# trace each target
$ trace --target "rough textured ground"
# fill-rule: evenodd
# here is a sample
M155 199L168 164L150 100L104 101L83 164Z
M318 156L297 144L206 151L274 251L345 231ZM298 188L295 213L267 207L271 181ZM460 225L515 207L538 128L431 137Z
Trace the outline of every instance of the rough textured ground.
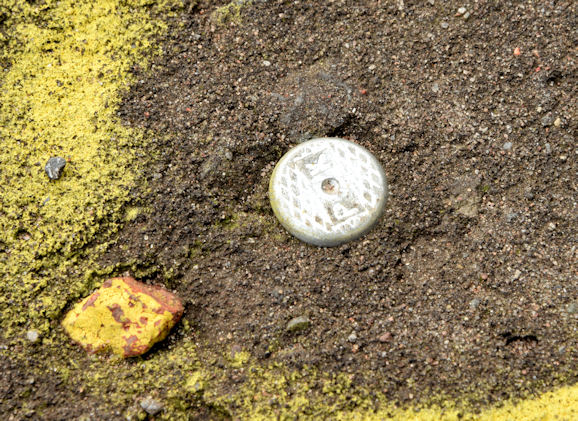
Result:
M184 12L170 22L169 34L159 41L165 53L149 68L133 65L134 84L117 112L127 129L147 132L154 160L142 171L148 188L134 187L132 209L138 209L99 263L105 273L130 273L139 279L173 288L187 304L183 324L142 362L115 362L109 372L93 359L77 360L77 350L68 344L65 354L83 369L96 369L104 378L93 382L85 404L101 419L132 411L130 395L151 390L166 402L165 418L182 411L200 417L296 414L324 417L336 410L365 408L365 416L387 401L410 405L446 399L467 400L478 408L576 383L578 289L577 266L576 31L576 2L330 1L322 8L317 2L272 0L234 3L227 7L207 1L185 5ZM268 179L275 163L289 147L313 136L342 136L369 148L384 165L392 194L382 221L362 240L330 249L311 247L289 236L275 220L267 200ZM86 414L65 403L87 382L88 375L66 382L61 391L63 412L48 412L52 418ZM16 390L27 390L25 369L8 361L3 362ZM285 332L287 322L297 316L309 316L312 326L298 334ZM133 392L102 373L118 373L136 378ZM143 377L148 357L155 365L158 382ZM105 405L97 397L110 391L115 397ZM330 387L326 375L338 377ZM208 392L198 395L206 381Z
M242 9L240 20L220 27L211 17L206 3L182 19L183 27L167 40L165 58L132 89L121 110L127 124L171 135L160 164L149 171L153 190L145 204L152 210L125 230L111 260L133 257L175 271L171 285L190 301L187 317L195 327L195 335L208 353L241 347L261 359L354 374L357 383L380 388L390 399L422 398L433 390L451 394L484 387L491 401L514 393L571 381L576 355L576 113L575 49L569 30L576 23L574 2L528 5L515 2L483 2L469 6L470 19L454 15L461 4L407 2L401 12L394 2L332 2L324 9L308 2L258 1ZM312 248L290 237L276 222L267 203L266 188L273 164L290 146L312 135L342 136L368 147L384 164L393 195L381 224L363 240L331 249ZM312 328L297 338L283 332L288 319L305 314L313 320ZM347 340L353 331L358 336L354 344Z

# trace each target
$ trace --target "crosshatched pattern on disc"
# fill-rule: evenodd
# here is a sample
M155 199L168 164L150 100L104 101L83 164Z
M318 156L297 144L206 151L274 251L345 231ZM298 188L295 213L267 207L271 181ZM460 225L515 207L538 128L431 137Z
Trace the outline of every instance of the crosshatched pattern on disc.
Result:
M269 193L272 207L281 224L292 234L304 241L320 246L333 246L358 238L369 230L382 214L388 193L386 178L380 163L368 150L352 142L337 138L319 138L300 144L285 154L274 169L270 182Z

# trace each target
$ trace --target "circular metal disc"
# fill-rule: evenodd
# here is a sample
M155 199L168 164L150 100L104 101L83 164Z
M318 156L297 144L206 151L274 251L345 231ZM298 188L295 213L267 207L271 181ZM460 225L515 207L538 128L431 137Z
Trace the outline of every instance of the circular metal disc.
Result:
M336 138L318 138L303 143L288 151L277 164L271 177L269 188L269 196L274 213L283 226L292 234L303 241L319 246L335 246L361 237L375 224L383 212L388 193L387 181L382 167L376 158L365 148L347 140Z

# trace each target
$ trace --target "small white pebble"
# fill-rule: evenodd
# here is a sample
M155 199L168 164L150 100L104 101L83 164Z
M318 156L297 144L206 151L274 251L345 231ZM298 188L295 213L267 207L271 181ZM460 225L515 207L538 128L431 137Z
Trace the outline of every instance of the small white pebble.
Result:
M267 60L264 60L263 63L264 66L267 67L271 66L271 62Z
M465 14L466 12L466 8L464 7L460 7L457 11L458 14L461 15Z
M32 343L33 343L37 342L40 336L39 332L35 330L29 330L26 334L27 339Z
M162 403L150 397L146 397L148 398L143 399L140 403L141 408L151 415L154 415L161 411L163 407Z

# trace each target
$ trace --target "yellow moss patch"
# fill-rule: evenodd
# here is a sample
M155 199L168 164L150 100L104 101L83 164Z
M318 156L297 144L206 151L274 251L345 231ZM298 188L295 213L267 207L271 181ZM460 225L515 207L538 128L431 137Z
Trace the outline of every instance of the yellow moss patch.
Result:
M555 391L546 393L534 399L528 399L518 402L508 402L502 407L489 409L479 414L468 414L456 409L427 408L418 411L413 409L392 411L381 410L376 413L351 413L338 416L338 420L375 420L392 419L397 420L432 421L436 420L453 421L463 420L494 421L516 421L521 420L528 421L533 420L537 421L562 420L570 421L578 419L578 385L570 387L565 387Z
M185 384L185 389L191 392L198 393L203 391L206 385L206 381L204 373L200 371L195 371L190 375Z
M218 8L213 12L212 17L213 21L219 25L222 25L230 23L239 23L241 20L241 12L243 8L250 4L254 0L232 0L231 2L223 6Z
M432 400L440 403L402 408L387 400L380 391L354 386L351 382L351 377L345 374L321 373L311 368L306 368L300 371L292 371L280 363L264 367L255 366L244 369L248 377L234 395L224 395L216 393L206 393L205 397L225 408L231 408L232 415L241 419L256 420L283 419L292 419L297 415L302 420L331 419L349 421L405 420L424 421L445 420L449 421L468 420L504 421L531 420L571 420L578 419L578 385L564 387L538 396L504 402L479 413L472 412L472 406L466 402L469 396L464 396L463 402L446 401L432 396Z
M510 403L501 408L494 408L482 413L481 419L490 421L527 420L574 420L578 419L578 385L566 387L550 392L544 394L534 399L528 399L518 403Z
M240 368L247 364L250 359L251 355L249 352L245 351L239 351L241 352L236 352L231 360L231 366L235 368Z
M3 334L10 336L14 325L29 324L43 331L48 328L48 318L56 318L70 297L77 297L91 288L90 279L82 275L88 261L81 250L100 233L101 239L118 230L122 221L122 207L130 198L127 193L137 184L140 165L145 164L143 133L122 126L117 115L120 94L132 80L129 71L133 65L147 66L147 56L159 50L151 44L151 37L165 29L163 24L148 15L150 9L166 7L171 1L155 4L142 0L113 0L89 1L67 0L35 2L20 0L3 0L0 8L8 11L0 44L0 195L0 303ZM44 172L44 164L51 156L62 156L68 162L60 180L50 181ZM90 249L90 259L103 248Z
M90 352L111 351L120 356L125 357L138 356L149 350L155 343L165 338L170 330L180 318L183 312L183 307L180 301L176 296L165 290L158 287L150 287L131 278L114 278L106 281L101 288L80 302L67 314L62 323L63 327L73 340Z

